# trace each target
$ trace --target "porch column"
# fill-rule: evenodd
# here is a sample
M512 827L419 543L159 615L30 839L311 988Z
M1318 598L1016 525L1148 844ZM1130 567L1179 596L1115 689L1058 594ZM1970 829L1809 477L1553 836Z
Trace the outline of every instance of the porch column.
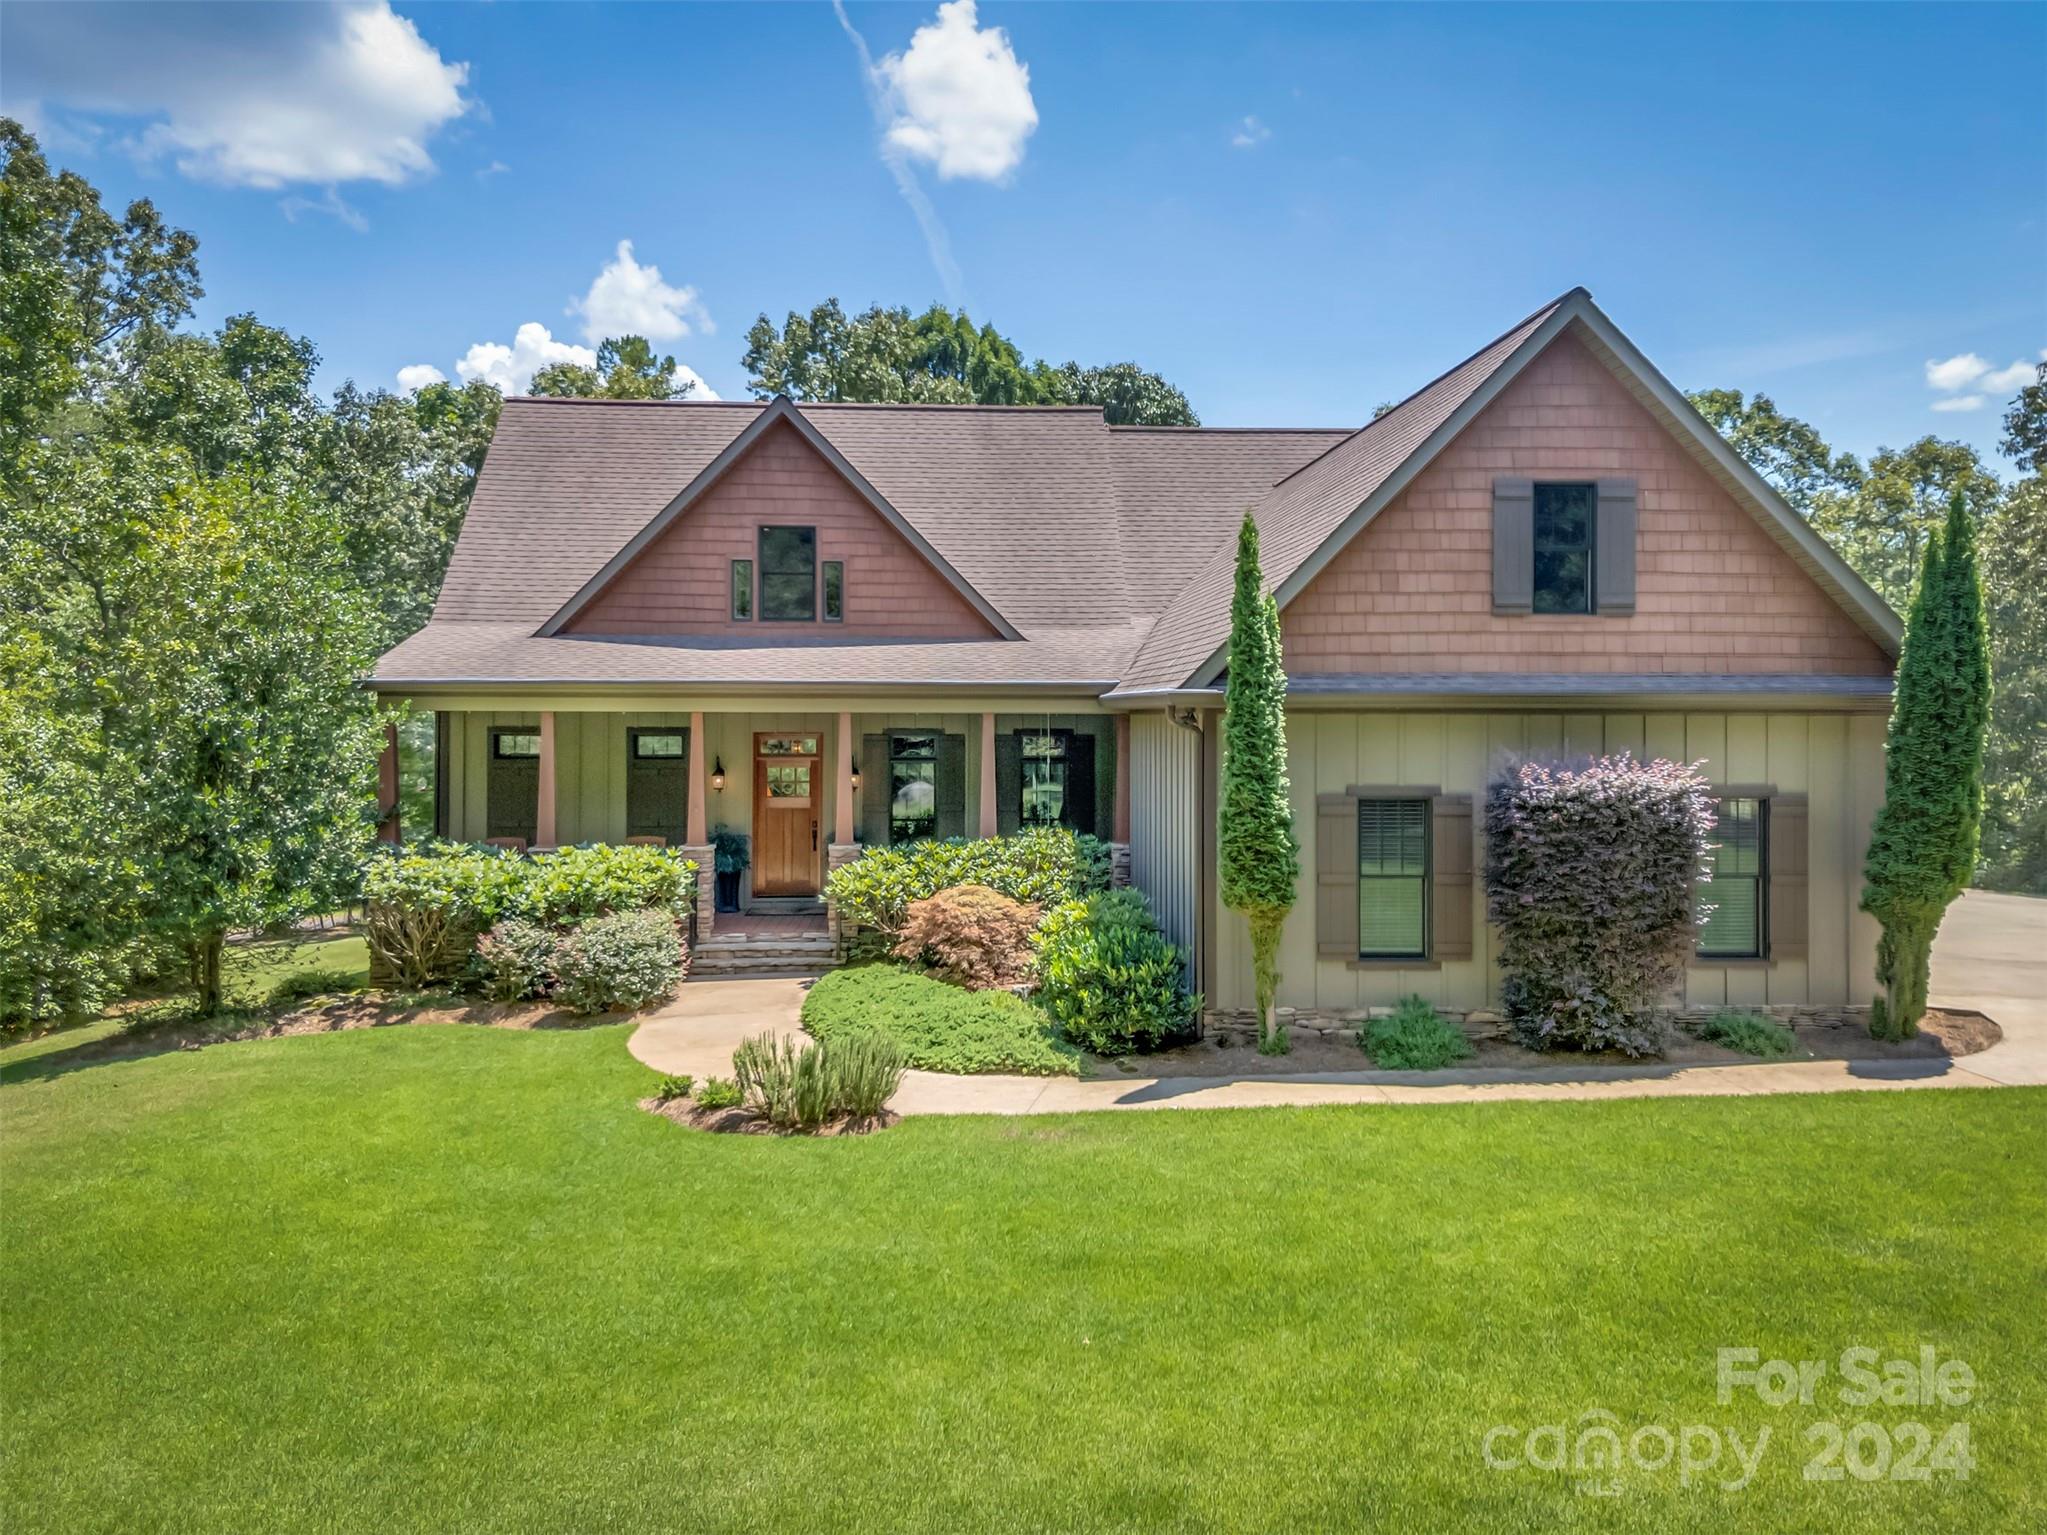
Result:
M686 819L686 843L692 847L705 845L708 839L706 809L706 772L703 760L707 745L702 711L693 711L690 716L690 742L687 761L688 781Z
M395 844L401 840L399 801L398 737L396 722L387 722L384 728L385 740L378 761L378 788L377 801L379 814L377 840Z
M979 835L983 838L992 838L998 835L997 791L995 765L995 716L991 711L981 715L979 786Z
M557 846L556 821L556 761L555 757L556 725L554 710L543 710L540 714L540 747L537 772L538 788L535 846L550 848Z
M834 795L835 813L835 831L832 841L842 846L855 842L855 822L853 810L852 769L852 713L843 710L837 716L836 739L836 769ZM870 763L870 773L875 768Z

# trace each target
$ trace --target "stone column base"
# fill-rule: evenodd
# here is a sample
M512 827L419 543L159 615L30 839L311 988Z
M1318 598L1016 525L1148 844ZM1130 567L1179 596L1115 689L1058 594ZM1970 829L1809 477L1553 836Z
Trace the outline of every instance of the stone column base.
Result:
M1111 857L1111 888L1123 888L1132 885L1132 846L1125 842L1111 842L1109 846Z
M858 859L865 850L862 845L832 843L827 846L827 876ZM836 906L827 900L827 930L836 955L843 958L845 936Z
M696 846L681 846L675 849L679 855L695 862L697 866L695 901L697 925L697 940L699 944L710 937L714 929L716 912L715 885L715 848L709 845Z

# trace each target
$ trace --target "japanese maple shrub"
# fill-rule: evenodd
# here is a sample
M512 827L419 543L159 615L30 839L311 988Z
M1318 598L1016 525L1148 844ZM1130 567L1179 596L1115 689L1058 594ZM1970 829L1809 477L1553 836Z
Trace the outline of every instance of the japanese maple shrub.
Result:
M1489 785L1485 823L1488 916L1499 930L1504 1003L1520 1041L1534 1048L1618 1049L1635 1056L1657 1053L1663 1038L1653 1010L1680 979L1698 941L1697 893L1714 819L1710 790L1694 767L1662 760L1644 763L1623 754L1569 767L1530 761L1510 765Z
M1029 970L1029 940L1038 923L1040 906L1015 901L985 886L967 883L910 903L894 953L898 958L926 962L942 977L974 990L1011 986L1023 980Z

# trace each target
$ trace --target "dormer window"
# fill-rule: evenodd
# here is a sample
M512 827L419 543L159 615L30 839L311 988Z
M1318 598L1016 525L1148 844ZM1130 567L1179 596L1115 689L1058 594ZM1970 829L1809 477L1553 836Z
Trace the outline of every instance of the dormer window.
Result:
M763 621L814 622L817 615L816 531L814 527L762 526L759 531L758 548L760 571L759 615Z

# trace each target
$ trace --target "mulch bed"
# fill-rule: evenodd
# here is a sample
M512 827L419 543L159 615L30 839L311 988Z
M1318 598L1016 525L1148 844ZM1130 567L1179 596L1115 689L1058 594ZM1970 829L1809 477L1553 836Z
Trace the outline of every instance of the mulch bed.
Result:
M742 1107L705 1110L686 1098L659 1099L650 1097L639 1101L640 1109L690 1129L719 1134L832 1137L868 1134L897 1124L902 1117L889 1109L874 1117L839 1116L812 1130L787 1129L773 1125L761 1115Z

